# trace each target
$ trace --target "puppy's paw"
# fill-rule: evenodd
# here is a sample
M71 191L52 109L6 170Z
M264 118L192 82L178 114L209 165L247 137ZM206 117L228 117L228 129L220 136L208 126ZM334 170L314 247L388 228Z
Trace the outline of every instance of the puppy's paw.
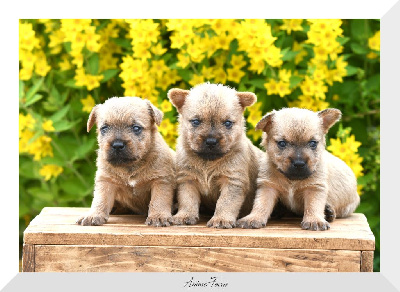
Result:
M108 218L105 217L105 216L97 214L91 214L82 217L75 222L78 224L84 226L99 226L104 224L107 222Z
M197 223L199 219L198 215L194 215L185 213L181 213L181 214L178 213L172 217L172 223L175 225L193 225Z
M148 216L145 222L146 225L158 227L166 227L171 225L172 223L172 216L170 215L162 215L158 216Z
M336 217L336 213L334 209L329 205L327 204L325 207L324 214L325 212L325 219L329 222L333 222Z
M301 228L306 230L319 231L317 230L322 231L330 229L330 225L326 220L314 219L303 219L303 221L301 223Z
M237 222L237 226L242 228L249 229L258 229L266 226L267 221L266 219L262 219L255 216L251 216L249 215L245 217L238 220Z
M233 218L229 219L221 217L217 217L213 216L207 223L207 227L228 229L236 227L236 220Z

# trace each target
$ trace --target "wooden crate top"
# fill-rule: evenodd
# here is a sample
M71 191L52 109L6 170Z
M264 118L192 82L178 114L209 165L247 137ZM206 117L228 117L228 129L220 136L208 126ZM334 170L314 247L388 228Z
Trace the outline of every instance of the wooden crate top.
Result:
M103 226L82 226L75 224L75 221L89 210L88 208L44 208L40 214L30 223L24 233L24 244L56 245L109 245L132 246L166 246L189 247L229 247L252 248L297 249L364 250L375 250L375 239L363 214L356 213L345 219L337 219L331 223L331 229L327 231L307 231L300 228L301 218L286 218L268 221L266 228L258 229L215 229L206 227L207 218L201 218L200 223L192 226L149 227L144 224L145 216L129 215L111 215L109 221Z

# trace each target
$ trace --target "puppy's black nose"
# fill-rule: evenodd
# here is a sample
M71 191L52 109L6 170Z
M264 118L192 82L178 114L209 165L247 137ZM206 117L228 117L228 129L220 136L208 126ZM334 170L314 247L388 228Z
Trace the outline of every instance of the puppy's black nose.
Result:
M218 140L215 138L207 138L206 141L206 145L209 146L216 146L218 144Z
M306 164L305 161L301 160L297 159L299 160L292 161L294 162L292 163L295 168L304 168Z
M112 148L116 150L123 150L125 147L125 143L119 140L117 140L112 143Z

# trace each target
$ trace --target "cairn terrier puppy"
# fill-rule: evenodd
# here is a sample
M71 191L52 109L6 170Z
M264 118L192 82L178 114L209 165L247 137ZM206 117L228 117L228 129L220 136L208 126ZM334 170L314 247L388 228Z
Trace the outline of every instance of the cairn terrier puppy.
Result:
M90 114L87 125L88 133L95 123L97 124L97 138L99 147L97 161L97 169L95 179L94 197L89 213L79 219L77 223L83 225L101 225L107 222L114 204L138 214L148 214L145 224L156 226L169 226L172 221L171 211L175 186L175 153L168 146L158 131L157 127L162 121L163 113L148 101L137 97L113 97L103 103L94 107Z
M327 109L316 113L309 110L296 108L287 108L266 114L255 127L264 131L262 144L266 150L266 154L260 168L258 179L258 189L251 214L239 220L238 225L243 228L259 228L265 226L275 205L279 201L294 213L304 216L301 225L302 229L311 230L326 230L330 228L328 221L332 222L336 217L345 217L353 213L360 201L357 191L357 182L354 173L343 161L325 150L325 135L328 131L341 117L341 112L337 109Z
M263 152L252 144L246 136L245 129L245 121L243 115L245 108L253 104L256 100L255 94L248 92L239 92L221 84L204 83L196 86L190 90L172 89L168 93L168 97L179 113L179 135L176 148L177 154L177 186L178 212L173 217L173 223L178 225L185 224L196 224L199 218L199 210L200 204L215 214L207 223L207 227L224 228L234 228L239 212L244 215L250 212L256 189L256 182L258 171L258 163L263 156Z

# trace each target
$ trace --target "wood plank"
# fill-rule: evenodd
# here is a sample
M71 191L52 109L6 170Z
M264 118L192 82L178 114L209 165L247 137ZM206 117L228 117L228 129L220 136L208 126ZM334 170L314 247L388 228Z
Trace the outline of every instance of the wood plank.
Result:
M205 226L208 218L204 217L199 224L192 226L174 226L162 228L151 227L143 224L145 216L126 215L111 216L109 222L102 226L80 226L74 223L78 216L86 212L89 208L44 208L40 214L33 220L24 233L24 243L29 244L57 244L80 245L120 245L143 246L147 245L158 246L198 246L213 247L278 248L287 249L296 248L301 249L305 248L347 250L374 250L375 244L374 237L363 214L354 214L348 218L334 220L329 231L307 231L299 229L301 218L287 218L279 220L271 220L265 229L243 229L237 228L228 230L212 229Z
M23 246L22 265L22 272L35 272L35 245L25 244Z
M226 230L215 230L204 227L195 229L175 227L164 228L136 227L116 227L106 225L98 227L92 226L73 226L65 225L62 229L52 226L42 226L24 233L24 242L31 244L55 244L78 245L119 245L142 246L148 245L153 246L198 246L221 247L256 247L290 249L295 248L361 250L374 250L375 245L373 236L366 233L351 233L317 232L298 230L293 230L285 233L281 231L265 229L259 230Z
M76 221L83 213L79 215L61 214L49 214L45 213L38 216L31 221L30 225L53 225L74 224ZM366 217L355 216L344 219L338 219L331 223L331 226L338 230L345 228L347 230L351 229L358 230L360 229L369 230L369 227L367 223L364 219ZM107 224L110 225L118 225L143 226L147 216L135 215L111 215ZM271 219L268 223L268 228L293 228L298 229L300 226L301 218L284 218L280 219ZM202 216L198 224L191 226L191 228L204 227L205 223L211 218Z
M310 250L285 250L254 248L212 248L160 247L148 246L138 247L116 246L73 246L51 245L38 245L36 249L36 272L115 272L119 271L130 272L260 272L353 272L360 271L360 251Z
M362 251L361 254L361 272L373 272L373 265L374 251Z

